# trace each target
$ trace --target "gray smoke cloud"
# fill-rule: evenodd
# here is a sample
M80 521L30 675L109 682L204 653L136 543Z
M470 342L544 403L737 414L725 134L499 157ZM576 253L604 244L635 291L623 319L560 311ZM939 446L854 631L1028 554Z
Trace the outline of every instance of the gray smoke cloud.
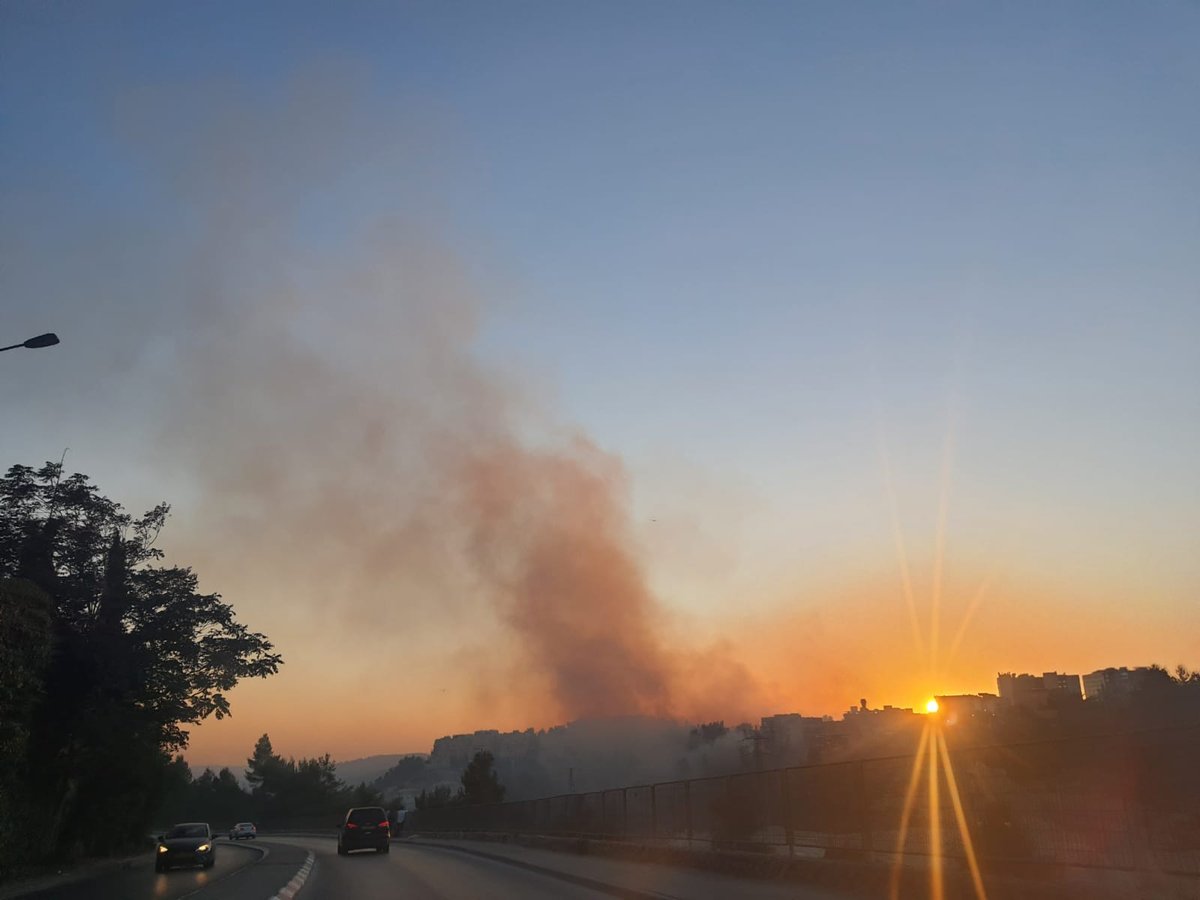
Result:
M718 647L702 652L670 645L662 610L648 588L631 533L627 478L620 461L581 435L567 436L500 368L482 363L476 345L485 304L467 265L453 250L430 184L437 182L435 145L404 115L382 122L364 116L342 80L305 78L273 106L226 85L138 94L127 99L121 118L124 132L179 206L182 238L161 252L179 274L178 318L187 328L166 337L173 364L164 374L164 423L156 463L191 479L195 496L187 507L188 551L200 572L237 573L235 583L262 607L310 624L313 636L360 635L364 646L390 631L417 640L422 629L461 627L466 655L507 658L508 692L549 699L562 717L686 714L696 705L745 700L755 689L753 678ZM363 202L363 185L387 186L381 202ZM369 213L341 203L353 194Z

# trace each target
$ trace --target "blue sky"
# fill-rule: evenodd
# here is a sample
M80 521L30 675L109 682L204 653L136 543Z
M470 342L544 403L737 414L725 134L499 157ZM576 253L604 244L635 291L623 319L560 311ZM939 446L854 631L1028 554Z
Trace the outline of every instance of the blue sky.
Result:
M452 254L481 301L472 353L519 382L564 428L577 427L624 459L651 578L676 608L719 609L732 590L776 601L808 576L891 566L890 524L879 456L881 435L892 458L902 523L918 557L929 555L948 423L954 423L952 539L973 559L1003 532L1020 545L1025 569L1141 590L1166 624L1185 622L1200 584L1193 543L1200 512L1200 118L1200 8L1191 3L604 3L9 3L0 10L0 163L3 329L10 340L54 328L63 346L3 361L0 403L23 423L0 436L5 463L56 457L63 447L111 493L137 500L184 499L203 489L149 453L165 400L157 392L188 319L177 286L191 278L205 226L196 199L224 189L223 168L192 149L213 147L198 130L228 112L211 97L235 97L246 144L228 153L287 238L290 279L321 270L325 254L352 252L379 219L413 220ZM279 120L306 136L294 169L277 176L273 156L294 146L271 135ZM661 539L648 524L660 519L678 529ZM308 100L320 125L305 132Z

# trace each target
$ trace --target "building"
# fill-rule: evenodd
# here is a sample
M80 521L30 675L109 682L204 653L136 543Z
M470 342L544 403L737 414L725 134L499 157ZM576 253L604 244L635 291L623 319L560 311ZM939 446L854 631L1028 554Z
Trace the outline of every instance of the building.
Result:
M812 717L793 713L762 717L760 732L772 765L780 766L810 763L819 760L829 738L832 722L829 717Z
M1000 700L1003 704L1030 709L1043 709L1066 702L1082 701L1083 697L1080 676L1076 674L1062 674L1055 672L1045 672L1040 676L1029 674L998 673L997 683Z
M1170 676L1165 670L1153 667L1137 667L1133 669L1108 667L1083 676L1084 697L1088 700L1118 700L1138 691L1170 682Z
M526 757L537 753L538 737L532 729L503 733L496 730L480 730L470 734L460 734L442 737L435 740L430 757L430 763L435 766L442 766L454 770L462 770L477 752L483 750L491 752L498 763L505 758Z
M831 744L833 750L855 756L879 756L910 752L921 729L926 721L926 716L915 713L911 708L902 708L886 705L881 709L870 709L864 697L857 707L850 707L837 725Z
M973 720L978 721L994 718L1002 699L995 694L987 693L961 695L941 695L934 698L938 704L938 714L947 725L964 724Z

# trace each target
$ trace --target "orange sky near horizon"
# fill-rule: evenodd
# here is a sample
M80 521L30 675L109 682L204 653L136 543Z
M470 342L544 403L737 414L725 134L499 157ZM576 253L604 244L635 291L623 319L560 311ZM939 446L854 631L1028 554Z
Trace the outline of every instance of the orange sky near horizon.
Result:
M1196 664L1200 642L1168 617L1154 619L1123 599L1124 592L994 576L964 630L956 654L949 652L984 579L948 568L942 606L942 658L936 674L915 646L898 576L881 573L822 595L799 593L794 603L766 606L738 617L677 626L677 645L703 648L709 665L743 665L752 678L744 691L701 697L680 689L674 716L687 721L725 720L729 724L785 711L836 717L865 697L873 708L891 705L921 709L932 694L995 692L997 671L1085 673L1108 665ZM279 645L293 664L271 679L244 683L232 692L233 717L194 728L185 756L196 765L240 765L261 733L269 733L277 752L298 757L329 753L341 761L381 753L427 752L438 736L484 729L515 730L550 727L573 718L555 710L553 699L511 645L479 656L468 648L436 653L380 650L375 642L359 656L289 652L286 638ZM917 595L919 620L928 642L929 592ZM923 570L912 571L921 589ZM1104 611L1089 620L1087 609Z

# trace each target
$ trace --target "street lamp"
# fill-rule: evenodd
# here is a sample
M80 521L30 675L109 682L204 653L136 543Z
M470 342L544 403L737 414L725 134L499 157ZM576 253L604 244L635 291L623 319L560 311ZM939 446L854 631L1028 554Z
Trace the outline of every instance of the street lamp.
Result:
M32 349L42 348L52 346L60 343L59 339L55 333L46 333L29 339L23 342L4 347L0 347L0 352L22 347Z

